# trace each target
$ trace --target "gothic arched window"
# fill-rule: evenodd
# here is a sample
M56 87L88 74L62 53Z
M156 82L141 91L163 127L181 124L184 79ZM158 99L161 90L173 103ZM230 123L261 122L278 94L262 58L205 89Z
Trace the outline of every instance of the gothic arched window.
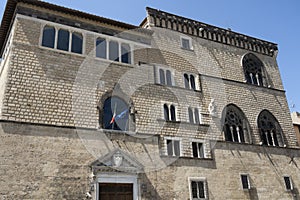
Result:
M250 53L245 55L242 61L242 63L244 70L245 78L247 82L248 83L260 86L264 86L263 77L263 64L254 54Z
M264 145L273 146L283 146L284 144L282 134L282 130L277 120L269 111L265 110L259 114L258 121L258 126L260 134L262 144Z
M129 123L129 107L127 103L123 100L118 97L113 96L106 99L104 103L103 110L103 127L106 129L120 130L124 131L128 131Z
M225 136L225 140L228 141L242 143L250 143L251 138L249 134L250 134L249 125L248 121L245 116L244 114L237 106L233 105L227 105L223 111L223 117L224 121L223 130Z

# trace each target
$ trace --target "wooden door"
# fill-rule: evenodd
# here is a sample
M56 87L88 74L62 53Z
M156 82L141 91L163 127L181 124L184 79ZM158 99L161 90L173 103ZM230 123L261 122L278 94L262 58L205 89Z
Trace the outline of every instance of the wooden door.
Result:
M99 200L133 200L133 184L131 183L99 183Z

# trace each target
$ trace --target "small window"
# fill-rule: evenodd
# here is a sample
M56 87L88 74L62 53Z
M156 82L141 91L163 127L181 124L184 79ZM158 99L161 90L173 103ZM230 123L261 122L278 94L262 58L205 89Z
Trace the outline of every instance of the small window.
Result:
M189 183L191 184L190 189L191 187L191 199L194 200L207 199L206 194L207 193L206 190L206 182L204 181L197 180L193 180Z
M170 70L166 70L166 76L167 84L168 86L172 86L172 75Z
M167 104L164 104L164 118L167 122L168 121L170 120L169 115L169 108Z
M184 74L184 80L185 88L189 89L190 87L189 75L188 74Z
M171 121L176 121L176 113L175 106L173 105L170 106L170 111Z
M196 107L194 110L195 122L196 124L200 124L201 122L200 118L199 111Z
M192 108L189 107L188 110L189 117L189 121L190 123L194 123L194 117L192 116L194 116Z
M119 46L118 42L114 41L110 41L109 44L109 60L115 61L119 61Z
M198 90L198 88L196 84L196 80L195 78L196 76L192 74L189 74L185 73L184 76L184 84L186 89L197 90Z
M193 142L192 143L192 147L193 157L196 158L204 158L204 152L203 143Z
M164 119L167 121L176 121L176 110L175 106L171 104L172 105L164 104L163 108L164 112Z
M76 32L72 33L72 43L71 50L72 52L82 54L82 50L83 38L82 34L78 33L74 33Z
M163 69L159 69L160 85L161 84L165 85L166 81L165 80L165 73Z
M189 122L193 124L200 124L201 122L200 116L199 114L199 110L197 108L193 108L189 107L188 110Z
M163 68L158 67L155 72L156 76L157 74L157 78L158 80L156 82L163 85L173 86L174 85L173 80L173 75L171 71L171 70Z
M45 26L43 30L42 45L43 46L51 48L54 48L55 42L55 32L56 32L54 27L49 26Z
M131 55L130 46L127 44L121 44L121 61L122 63L126 63L130 64L131 62Z
M181 45L183 49L192 50L192 46L191 39L189 38L183 38L182 36L181 41Z
M180 141L176 140L168 140L170 139L166 140L167 148L167 155L170 156L180 156Z
M291 177L287 176L284 176L284 179L286 190L289 191L293 190L293 187Z
M96 57L102 58L106 59L107 55L106 57L107 51L107 44L106 39L102 38L97 38L96 43Z
M57 48L57 49L67 51L69 51L69 38L70 36L69 31L62 29L61 28L58 32Z
M245 189L250 189L249 176L248 174L242 174L241 176L242 188Z

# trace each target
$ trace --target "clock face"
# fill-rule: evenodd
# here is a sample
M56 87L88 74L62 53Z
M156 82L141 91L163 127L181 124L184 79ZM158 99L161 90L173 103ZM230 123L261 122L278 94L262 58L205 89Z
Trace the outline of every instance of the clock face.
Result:
M129 108L125 101L124 101L118 97L110 97L104 102L103 113L103 127L106 129L120 130L124 131L128 131L128 123L129 123L128 119L129 119L128 114Z

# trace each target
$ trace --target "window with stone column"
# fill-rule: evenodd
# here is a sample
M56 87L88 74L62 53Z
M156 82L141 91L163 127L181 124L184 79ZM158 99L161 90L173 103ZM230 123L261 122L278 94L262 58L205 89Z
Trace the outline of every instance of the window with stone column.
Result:
M266 110L264 110L259 114L258 119L258 126L260 134L261 139L261 143L262 145L273 146L285 146L284 143L283 139L282 130L279 123L272 113Z
M238 107L232 104L230 104L224 108L222 116L224 117L222 118L223 124L223 131L225 138L226 141L242 143L249 143L251 142L250 129L249 123L244 114Z
M245 76L245 80L247 83L259 86L264 86L268 84L264 83L267 81L264 79L264 75L263 70L264 72L264 66L262 62L258 57L251 53L247 53L243 58L242 63L244 71Z

